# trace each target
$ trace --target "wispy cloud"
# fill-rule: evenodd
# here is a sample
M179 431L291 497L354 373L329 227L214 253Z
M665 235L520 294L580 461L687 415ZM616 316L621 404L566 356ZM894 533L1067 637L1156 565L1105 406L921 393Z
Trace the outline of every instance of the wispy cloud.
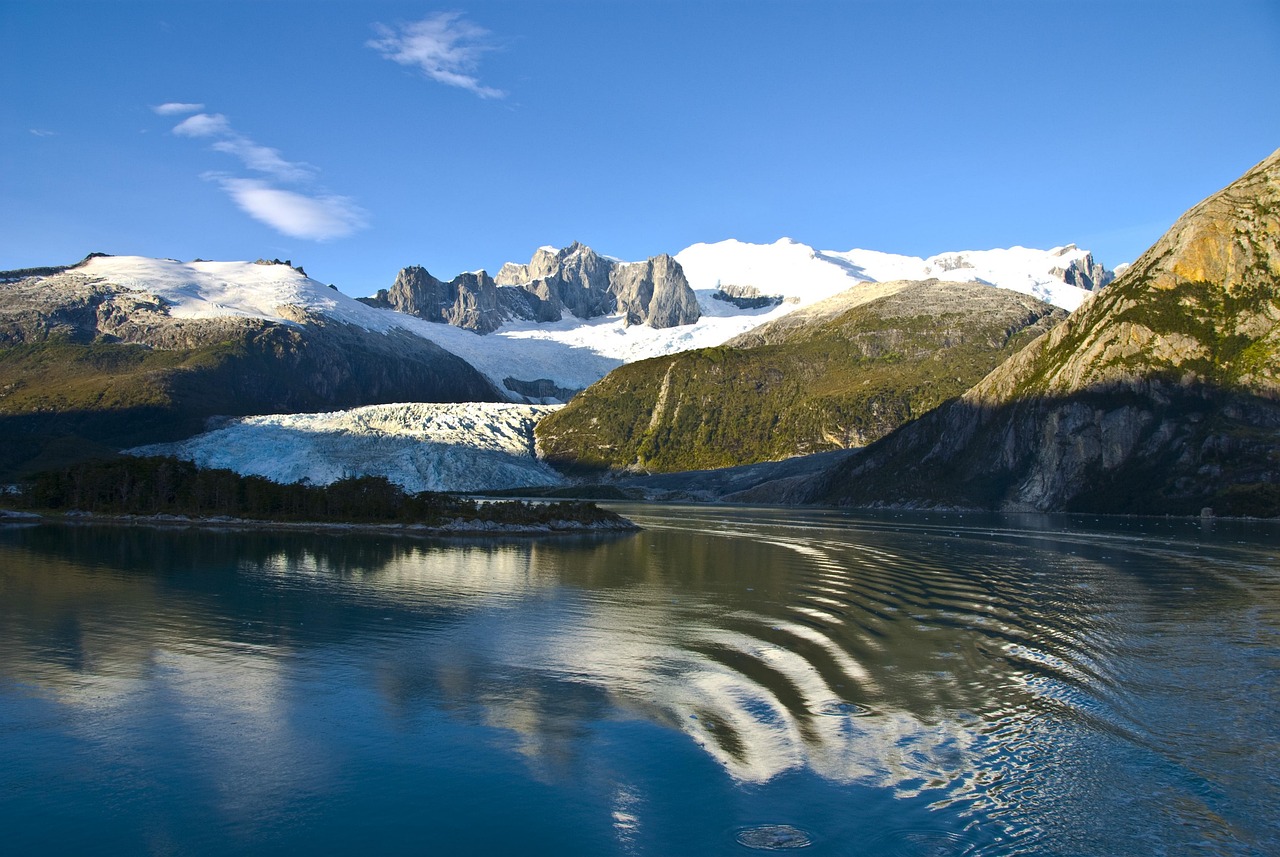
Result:
M43 138L46 137L56 136L56 132L50 130L33 128L28 130L32 135Z
M201 112L206 105L199 103L168 102L162 104L153 106L152 109L156 114L167 116Z
M173 128L174 135L196 138L215 138L211 146L214 150L235 156L248 168L271 176L281 181L303 181L314 176L317 170L309 164L286 161L277 149L261 145L234 130L225 115L200 113L187 118Z
M216 179L222 187L240 208L252 217L287 235L297 238L322 241L346 236L367 226L367 213L349 198L331 194L309 195L279 188L260 180L223 176Z
M481 56L494 48L489 39L490 31L462 19L461 12L440 12L416 22L390 27L379 23L372 26L379 37L365 43L386 58L404 66L417 67L425 76L440 83L469 91L483 98L504 98L506 92L482 84L476 74Z
M173 133L180 136L199 137L220 136L233 133L228 120L224 115L199 113L184 120L173 128Z
M245 168L265 175L270 180L241 177L219 172L205 174L205 178L217 182L238 206L250 216L290 237L322 241L346 236L368 226L368 214L352 200L313 186L318 169L308 164L289 161L277 149L262 145L234 129L226 115L200 112L187 117L172 129L175 136L210 140L211 149L236 157ZM284 189L279 184L299 185L298 189ZM173 110L174 116L184 111Z

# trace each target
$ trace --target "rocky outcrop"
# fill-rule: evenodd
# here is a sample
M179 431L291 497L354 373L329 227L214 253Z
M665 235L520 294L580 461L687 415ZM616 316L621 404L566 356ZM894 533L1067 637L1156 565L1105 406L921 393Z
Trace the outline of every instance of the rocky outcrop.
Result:
M856 505L962 505L982 508L1192 514L1206 508L1229 514L1280 514L1280 346L1280 154L1275 153L1229 187L1192 208L1124 274L1060 325L1005 362L958 400L887 437L812 483L811 500Z
M439 280L422 267L411 266L401 270L390 290L379 290L374 297L358 299L372 306L389 308L430 321L445 323L482 333L488 333L498 328L503 320L497 286L485 271L462 273L447 283Z
M1062 279L1066 283L1087 290L1092 291L1102 288L1114 280L1116 274L1094 260L1091 253L1086 252L1083 257L1071 260L1067 266L1051 268L1050 273ZM1078 249L1075 245L1068 245L1060 251L1062 255Z
M678 263L671 256L663 254L644 261L617 265L611 273L610 287L616 298L618 309L624 313L629 324L646 324L655 328L665 328L692 323L701 316L697 301Z
M564 310L583 320L617 312L624 313L629 323L661 328L694 323L701 315L696 299L678 263L668 255L655 256L643 262L623 263L599 255L585 245L575 242L568 247L558 250L548 247L539 248L528 265L505 264L494 281L501 287L523 290L529 297L509 295L501 299L511 316L541 321L561 319Z
M530 404L556 404L570 400L582 390L562 387L550 379L543 378L530 380L523 380L512 377L508 377L503 380L503 386L508 390L525 399Z
M757 286L727 285L721 284L712 294L713 298L730 304L740 309L758 309L780 305L784 299L781 295L765 295Z

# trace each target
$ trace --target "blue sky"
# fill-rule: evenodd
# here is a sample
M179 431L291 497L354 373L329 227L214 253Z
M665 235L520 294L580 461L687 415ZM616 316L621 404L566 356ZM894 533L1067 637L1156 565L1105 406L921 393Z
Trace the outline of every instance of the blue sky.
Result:
M0 199L0 268L71 262L92 251L192 259L288 258L353 295L389 286L400 266L420 264L440 276L527 259L538 245L580 241L628 260L727 238L767 243L785 235L823 249L867 248L923 256L950 250L1077 243L1109 265L1134 259L1183 212L1280 146L1280 5L1273 1L1182 3L1164 0L953 2L538 2L404 3L260 0L252 2L0 1Z

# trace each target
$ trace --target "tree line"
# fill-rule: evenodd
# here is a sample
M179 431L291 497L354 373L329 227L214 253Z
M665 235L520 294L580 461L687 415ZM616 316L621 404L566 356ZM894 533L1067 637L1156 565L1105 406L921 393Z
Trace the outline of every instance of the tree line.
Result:
M167 457L124 457L84 462L34 475L8 500L31 510L59 512L76 511L107 515L147 515L168 514L207 517L222 516L260 520L441 525L458 519L532 525L558 520L593 522L615 520L619 517L588 502L528 503L519 501L483 502L440 492L410 493L382 476L354 476L326 485L300 483L280 484L259 476L245 476L226 469L201 468L191 462Z

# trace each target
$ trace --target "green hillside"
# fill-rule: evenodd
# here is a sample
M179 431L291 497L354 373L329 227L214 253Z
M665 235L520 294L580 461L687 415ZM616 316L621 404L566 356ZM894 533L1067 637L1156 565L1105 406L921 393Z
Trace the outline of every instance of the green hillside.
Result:
M1055 329L1007 361L957 401L890 436L836 468L813 485L813 500L851 505L960 505L1015 510L1195 514L1206 508L1220 514L1274 516L1280 512L1280 155L1278 151L1226 188L1190 209L1127 272Z
M1009 355L1064 318L1066 314L1033 298L983 285L926 281L912 284L893 294L834 312L812 314L812 321L763 328L742 339L750 347L728 345L639 362L619 368L537 426L538 449L552 463L569 470L629 469L662 472L721 467L865 445L966 390Z

